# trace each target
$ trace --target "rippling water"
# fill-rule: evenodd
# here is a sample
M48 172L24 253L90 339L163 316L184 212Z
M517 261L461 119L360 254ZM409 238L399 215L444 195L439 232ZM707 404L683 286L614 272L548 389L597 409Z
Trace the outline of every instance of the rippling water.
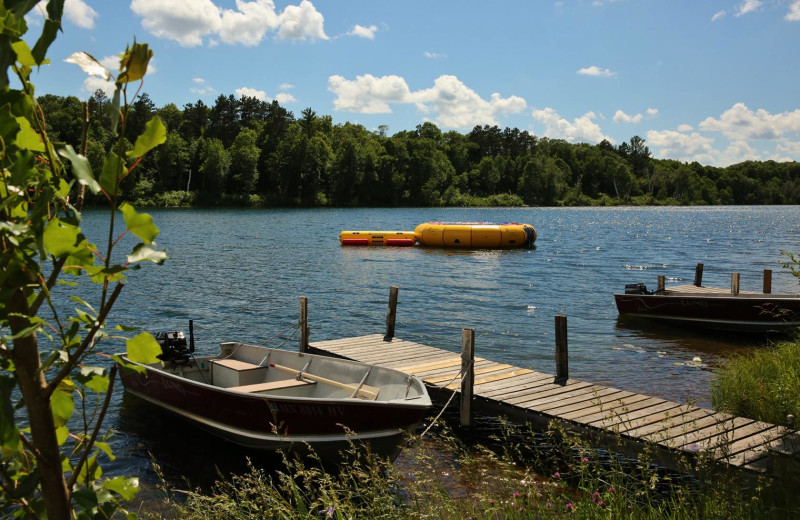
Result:
M396 336L459 352L462 327L475 328L477 356L554 374L554 315L568 315L570 377L678 401L709 406L713 370L731 354L751 347L757 340L742 340L619 320L612 295L627 283L642 282L655 289L658 274L667 275L667 284L692 283L696 262L705 263L703 285L729 287L731 272L741 272L741 290L760 290L763 269L773 269L773 292L799 292L796 280L780 264L780 249L800 250L800 207L643 208L204 210L151 210L161 232L156 242L172 257L162 267L150 266L132 274L114 310L116 321L149 330L187 330L189 318L195 322L199 352L214 354L220 341L244 341L259 344L292 324L298 318L298 296L308 296L311 341L383 332L390 285L400 286ZM343 229L408 230L425 221L513 221L534 224L540 236L532 250L455 250L424 248L341 247L337 236ZM178 473L211 467L204 453L216 449L214 440L191 433L198 445L186 446L179 434L166 431L181 427L118 391L108 424L118 430L115 469L147 473L148 450L176 465ZM86 212L84 226L92 242L99 243L106 216L99 212Z

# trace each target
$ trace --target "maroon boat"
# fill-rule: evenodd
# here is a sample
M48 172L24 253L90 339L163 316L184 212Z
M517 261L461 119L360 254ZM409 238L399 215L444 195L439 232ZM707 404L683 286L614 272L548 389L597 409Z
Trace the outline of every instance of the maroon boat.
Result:
M720 289L690 285L678 286L658 291L648 292L644 284L628 284L624 294L613 294L620 315L658 320L674 324L699 326L719 330L747 332L786 332L800 326L800 295L741 292L736 294Z
M409 431L413 431L431 407L431 401L424 384L417 377L383 367L323 356L286 351L237 343L221 343L218 356L195 357L181 332L157 334L163 353L160 362L144 365L144 372L120 371L125 390L163 409L176 414L222 438L251 449L272 450L309 445L319 454L336 453L354 441L367 444L379 454L392 457L399 453L399 444Z

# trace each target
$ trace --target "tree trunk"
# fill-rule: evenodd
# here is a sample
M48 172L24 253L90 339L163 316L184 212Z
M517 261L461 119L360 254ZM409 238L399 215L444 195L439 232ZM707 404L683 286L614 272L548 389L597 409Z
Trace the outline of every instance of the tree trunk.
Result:
M69 520L71 512L70 495L63 473L55 426L48 396L46 392L47 384L44 373L40 371L41 363L36 337L32 334L14 340L12 359L15 365L15 375L27 409L33 445L40 475L42 496L45 502L48 518L55 520ZM16 333L26 327L26 323L13 315L17 313L27 316L28 306L24 294L20 291L16 291L8 303L9 320L12 333Z

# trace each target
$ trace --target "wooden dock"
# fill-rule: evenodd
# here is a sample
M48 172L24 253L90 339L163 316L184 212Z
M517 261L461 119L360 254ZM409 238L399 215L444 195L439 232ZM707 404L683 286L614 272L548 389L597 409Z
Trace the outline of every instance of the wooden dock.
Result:
M699 456L708 456L712 461L756 475L782 476L790 473L797 476L800 457L800 434L789 428L715 412L711 410L573 379L558 380L554 375L476 357L472 363L473 395L470 405L475 412L491 416L504 416L511 420L545 428L555 419L572 430L614 443L613 449L627 455L637 455L648 446L656 455L656 462L679 471L690 471ZM447 399L454 392L464 392L461 375L463 356L452 352L382 334L309 343L308 351L386 366L416 375L424 381L434 397Z

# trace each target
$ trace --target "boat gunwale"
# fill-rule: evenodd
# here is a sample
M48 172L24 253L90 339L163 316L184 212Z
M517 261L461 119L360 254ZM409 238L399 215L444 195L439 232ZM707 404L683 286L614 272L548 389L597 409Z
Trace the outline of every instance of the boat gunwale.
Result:
M431 407L432 403L425 384L418 376L378 365L370 365L376 368L396 373L417 381L422 391L417 396L389 400L383 399L367 400L354 397L310 397L274 394L268 393L254 393L222 387L203 381L198 381L170 372L164 367L152 366L163 362L159 361L151 364L147 364L131 361L125 354L120 355L129 363L144 367L148 373L154 372L162 376L194 386L199 386L210 390L234 395L238 397L247 397L256 400L262 400L285 401L302 403L307 402L314 402L322 404L333 404L340 403L357 404L361 406L389 406L395 408L404 408ZM302 354L306 356L311 356L361 366L370 366L354 361L312 354ZM203 356L192 360L197 364L198 360L210 362L215 359L226 359L213 356ZM258 366L268 368L265 364Z

